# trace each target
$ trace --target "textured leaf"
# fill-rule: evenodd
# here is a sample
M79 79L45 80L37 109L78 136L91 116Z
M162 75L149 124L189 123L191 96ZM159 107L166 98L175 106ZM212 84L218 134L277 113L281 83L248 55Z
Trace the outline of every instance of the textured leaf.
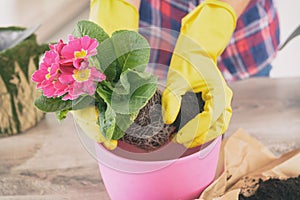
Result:
M70 100L63 101L61 98L48 98L42 95L36 99L34 103L35 106L42 111L47 112L54 112L66 110L72 110L81 109L93 103L94 101L94 99L90 96L86 96L80 97L72 101Z
M111 82L103 81L98 85L96 92L97 92L97 93L102 99L106 104L110 104L111 100L111 96L113 91L113 89L110 83Z
M115 140L122 138L124 136L125 132L130 126L134 121L138 113L129 114L123 115L125 114L120 114L118 113L116 117L116 126L113 135L112 139L116 139Z
M130 69L121 74L120 81L116 85L111 97L111 105L114 110L119 113L124 114L129 114L137 112L143 107L147 104L148 100L153 96L156 90L157 82L157 77L152 76L152 74L145 72L138 72L134 70Z
M106 76L108 81L114 81L116 78L118 66L117 67L117 63L118 65L115 52L112 41L111 39L108 39L103 42L104 43L99 44L98 48L97 49L98 53L96 56L100 64L100 68L102 72L103 71Z
M144 71L147 64L148 64L150 55L150 49L149 45L147 41L143 36L138 33L134 31L133 31L121 30L123 31L118 31L114 32L111 38L113 44L115 49L116 56L118 60L118 64L119 64L123 72L129 69L137 68L139 72L140 71Z
M118 81L122 72L126 71L128 69L135 69L138 71L144 71L149 61L150 53L150 48L148 43L146 39L135 31L122 30L113 33L112 37L106 40L98 46L98 53L97 57L100 63L101 71L104 71L105 75L106 75L108 80L113 81Z
M99 26L95 23L91 21L83 20L77 23L72 33L73 36L78 37L82 37L86 35L90 37L91 38L95 38L99 43L99 44L103 42L105 40L109 38L108 34Z
M117 126L116 126L114 130L114 132L112 138L113 140L117 140L121 138L125 135L125 132Z
M101 98L103 102L99 104L99 123L101 128L101 132L104 134L107 139L117 139L121 138L129 127L133 122L137 115L140 109L145 106L150 98L152 97L156 90L157 78L148 73L144 72L138 72L134 70L130 69L123 73L122 74L119 83L117 83L115 88L112 88L109 82L105 81L100 83L97 89L97 93Z
M36 98L35 102L34 100L34 105L39 109L42 111L47 112L54 112L59 111L66 110L71 108L72 104L70 100L64 101L60 99L62 98L48 98L42 95L40 97Z
M82 96L72 101L72 105L71 109L73 110L77 110L85 108L91 105L94 105L95 103L95 98L93 96L85 95L87 96Z
M108 140L112 139L113 135L116 125L116 114L114 110L109 106L111 105L106 104L106 108L104 109L103 105L100 107L99 112L99 120L100 130L101 132L106 138Z

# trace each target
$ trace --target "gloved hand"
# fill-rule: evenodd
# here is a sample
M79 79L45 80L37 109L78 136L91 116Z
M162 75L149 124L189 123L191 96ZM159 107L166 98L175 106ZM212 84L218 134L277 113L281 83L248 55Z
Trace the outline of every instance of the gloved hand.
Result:
M91 0L90 7L90 13L89 20L94 22L101 26L109 35L118 30L126 29L127 30L137 30L139 18L139 14L135 6L132 5L124 0ZM106 148L112 149L116 148L117 144L117 140L107 140L100 131L100 128L97 122L98 116L97 110L93 106L80 110L71 111L77 123L85 133L89 137L99 143L103 143Z
M120 30L137 30L138 26L139 19L139 15L138 11L135 6L129 3L124 0L91 0L90 7L90 11L89 20L93 21L99 25L110 35L115 31Z
M179 112L181 103L181 96L188 91L192 91L196 93L202 92L202 98L205 102L204 111L200 113L179 130L174 139L178 143L183 144L187 147L191 148L200 145L217 137L226 131L230 120L232 111L231 106L232 92L226 83L216 65L217 58L224 50L235 28L236 20L236 16L234 10L226 3L216 0L207 0L197 7L193 11L183 18L181 30L175 48L171 61L167 78L166 87L162 99L163 115L165 123L170 124L174 122Z
M98 122L98 113L97 109L93 106L91 106L83 109L70 111L72 114L74 119L79 126L89 138L99 143L103 143L106 148L111 150L116 148L117 144L117 140L107 140L104 135L100 132L100 128L97 122Z

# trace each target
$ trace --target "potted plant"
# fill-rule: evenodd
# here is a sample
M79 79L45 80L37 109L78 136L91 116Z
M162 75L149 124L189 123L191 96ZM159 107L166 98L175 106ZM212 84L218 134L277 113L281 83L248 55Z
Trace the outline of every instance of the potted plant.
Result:
M145 70L149 60L150 48L146 39L137 32L125 30L114 32L110 38L102 28L90 21L79 21L66 44L61 40L56 44L50 45L50 50L46 52L38 70L32 76L32 80L37 83L37 88L42 90L43 94L35 100L35 106L45 112L55 112L58 119L63 120L70 111L78 125L87 136L95 141L95 148L98 160L100 171L106 187L112 199L188 199L197 197L204 188L213 180L217 163L221 137L211 142L193 150L191 154L182 146L170 142L173 135L187 117L179 118L171 125L164 124L161 118L161 93L158 89L157 78Z
M1 27L0 30L0 103L0 137L8 136L20 133L34 126L43 118L44 114L35 108L33 104L27 103L32 101L40 94L35 90L35 86L30 79L31 74L37 69L39 57L49 47L46 45L39 45L36 40L36 36L34 33L37 27L28 28L11 26L9 27Z

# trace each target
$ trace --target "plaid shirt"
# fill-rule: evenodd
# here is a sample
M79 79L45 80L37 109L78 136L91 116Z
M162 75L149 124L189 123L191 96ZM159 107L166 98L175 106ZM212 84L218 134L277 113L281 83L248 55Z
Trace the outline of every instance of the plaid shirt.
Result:
M232 81L247 78L259 72L269 65L275 56L279 45L279 25L278 16L273 0L251 0L245 11L240 17L237 22L236 28L228 45L218 60L218 66L227 81ZM182 18L204 0L142 0L140 10L140 33L144 35L148 40L152 49L150 63L148 70L159 77L160 80L165 80L172 54L180 29Z

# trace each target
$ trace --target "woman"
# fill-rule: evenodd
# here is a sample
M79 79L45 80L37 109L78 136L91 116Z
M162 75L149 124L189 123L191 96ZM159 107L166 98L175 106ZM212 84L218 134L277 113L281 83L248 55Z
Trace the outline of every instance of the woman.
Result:
M273 4L273 0L245 0L241 1L231 0L121 0L91 0L91 6L90 19L100 25L110 34L117 30L143 28L139 30L148 40L153 49L150 62L155 64L149 66L151 71L162 79L166 79L166 87L163 94L162 103L165 123L170 124L175 120L180 108L181 96L190 91L197 93L201 92L202 98L205 102L204 111L200 113L183 127L176 135L175 141L189 147L197 146L215 138L226 131L231 117L231 105L232 93L224 79L230 81L247 78L253 76L268 76L271 69L270 63L276 53L279 42L279 29L277 13Z

